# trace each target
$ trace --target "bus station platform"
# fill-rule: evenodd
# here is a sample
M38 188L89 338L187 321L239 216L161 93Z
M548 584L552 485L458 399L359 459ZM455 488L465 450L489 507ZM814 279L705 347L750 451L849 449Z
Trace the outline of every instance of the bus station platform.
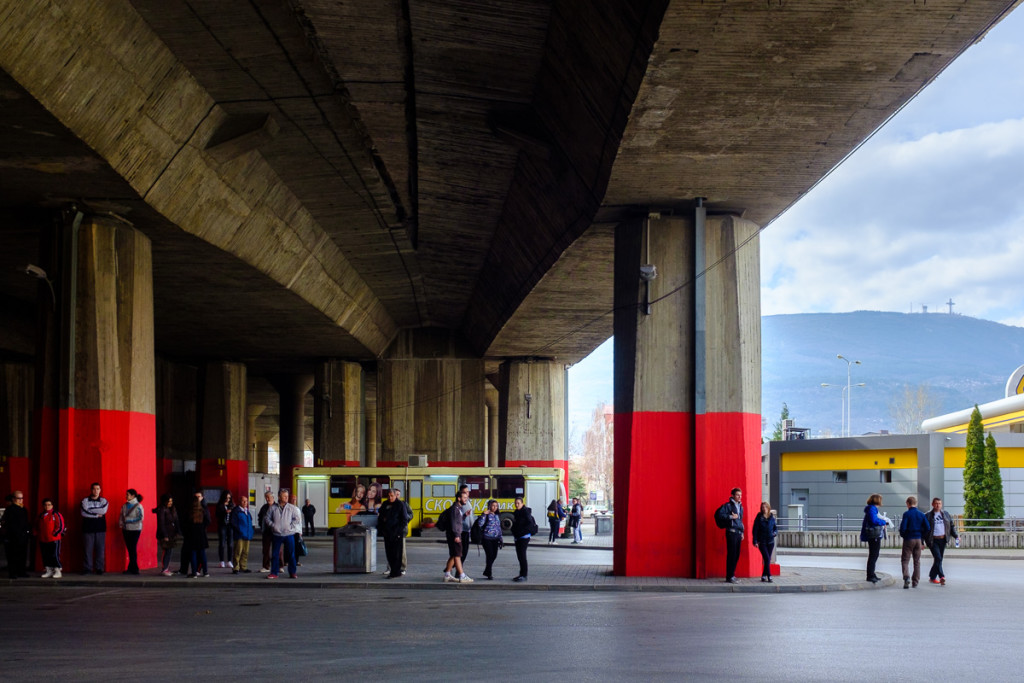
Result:
M208 551L210 577L191 579L181 575L163 576L158 569L144 569L140 575L107 574L98 576L66 572L62 579L0 579L0 585L31 585L174 587L183 588L232 584L239 587L264 586L267 590L294 589L390 589L582 591L733 593L792 593L880 589L897 584L897 577L880 573L884 580L874 585L863 580L864 570L817 567L784 566L781 575L773 577L773 583L761 582L759 578L741 578L737 584L726 583L723 579L696 579L649 577L621 577L613 575L611 547L573 546L568 539L550 547L545 540L532 542L528 553L529 576L526 582L511 582L519 571L511 538L499 553L493 569L494 581L483 578L484 556L479 546L472 546L464 566L473 583L444 583L443 570L447 557L446 546L439 534L407 539L407 570L404 576L392 579L384 577L385 559L383 543L378 541L376 549L376 571L369 573L334 573L332 536L320 535L305 539L309 555L302 558L296 579L288 579L287 568L274 580L259 572L261 549L259 536L252 540L249 565L251 573L233 574L231 568L221 568L214 547ZM172 572L179 567L179 559L176 552L171 565Z

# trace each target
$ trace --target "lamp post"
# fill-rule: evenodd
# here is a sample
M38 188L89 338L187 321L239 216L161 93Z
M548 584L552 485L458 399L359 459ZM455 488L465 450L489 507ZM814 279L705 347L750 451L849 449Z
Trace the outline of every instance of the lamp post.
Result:
M846 436L850 436L851 428L850 420L851 418L851 412L850 408L852 396L850 395L851 379L851 373L852 365L854 364L861 365L861 360L852 361L841 354L837 354L837 358L846 362L848 366L847 395L846 408Z
M845 436L846 403L846 386L838 385L827 383L821 383L820 387L839 387L842 389L841 394L841 427L840 436Z

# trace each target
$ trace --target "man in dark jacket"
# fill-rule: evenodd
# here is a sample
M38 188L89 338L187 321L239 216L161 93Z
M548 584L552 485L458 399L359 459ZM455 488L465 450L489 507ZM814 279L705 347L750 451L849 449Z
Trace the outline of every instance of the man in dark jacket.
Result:
M396 578L402 576L402 550L408 529L408 523L414 517L411 509L404 501L400 500L400 491L393 487L388 489L388 500L382 504L378 511L377 526L378 532L383 536L386 556L390 570L387 578Z
M727 550L726 573L726 582L733 583L738 583L735 573L741 550L744 534L742 498L742 492L740 488L734 488L731 492L731 498L719 509L723 510L728 521L725 531Z
M913 587L917 588L920 578L920 560L923 544L923 540L930 532L931 527L924 514L917 507L917 497L911 496L906 499L907 511L902 518L899 531L903 541L901 557L902 570L904 581L904 589L910 588L912 580ZM913 574L911 578L908 565L911 557L913 558Z
M303 523L304 533L310 537L315 536L315 519L316 509L307 497L303 506L302 505L301 511L303 518Z
M948 512L944 511L942 507L942 499L934 498L932 502L932 508L925 516L930 528L924 539L925 543L929 548L933 556L933 563L929 573L930 583L944 585L946 581L942 564L945 550L950 538L958 539L959 535Z
M265 502L258 511L258 525L261 530L262 562L261 573L269 573L271 568L271 554L273 534L269 528L265 525L265 518L271 507L275 503L273 494L268 490L265 494Z
M24 494L20 491L14 491L12 495L12 505L7 507L0 522L7 549L8 572L11 579L29 577L26 568L27 554L31 529L31 525L28 513L24 506Z

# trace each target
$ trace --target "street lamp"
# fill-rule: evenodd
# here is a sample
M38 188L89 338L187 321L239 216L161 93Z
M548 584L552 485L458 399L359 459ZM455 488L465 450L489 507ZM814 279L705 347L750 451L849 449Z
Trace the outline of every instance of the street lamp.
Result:
M837 358L846 362L848 366L847 397L848 396L846 403L846 436L850 436L851 428L850 419L851 421L851 412L850 408L852 396L850 396L851 374L852 365L854 364L861 365L861 360L852 361L840 354L837 354Z

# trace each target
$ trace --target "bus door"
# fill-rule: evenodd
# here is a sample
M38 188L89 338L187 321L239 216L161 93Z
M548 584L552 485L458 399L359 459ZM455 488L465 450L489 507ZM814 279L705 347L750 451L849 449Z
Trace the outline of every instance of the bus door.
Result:
M328 484L327 479L300 479L298 483L298 497L292 502L300 509L305 503L305 499L309 500L316 510L314 517L314 524L316 528L323 528L328 526L328 498L327 494Z

